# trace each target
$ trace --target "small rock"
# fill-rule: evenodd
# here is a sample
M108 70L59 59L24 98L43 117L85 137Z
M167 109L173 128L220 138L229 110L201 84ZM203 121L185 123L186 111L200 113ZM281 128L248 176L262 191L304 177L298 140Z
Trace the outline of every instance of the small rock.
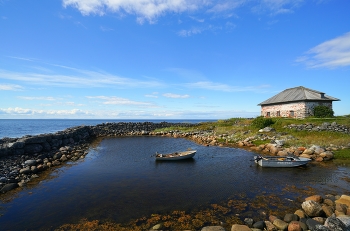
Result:
M37 164L37 161L35 160L27 160L23 163L28 166L33 166Z
M152 227L151 230L160 230L163 226L163 224L161 223L159 224L157 224Z
M244 222L248 227L252 227L254 222L252 218L246 218L245 217Z

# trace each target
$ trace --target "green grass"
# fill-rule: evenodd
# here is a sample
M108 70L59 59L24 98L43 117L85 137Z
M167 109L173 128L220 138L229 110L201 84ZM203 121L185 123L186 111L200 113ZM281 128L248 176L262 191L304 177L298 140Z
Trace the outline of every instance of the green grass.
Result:
M350 159L350 149L343 149L335 151L334 150L334 155L335 159Z
M331 118L313 118L301 119L279 118L273 118L274 123L271 127L275 128L276 132L268 133L264 133L270 136L273 136L277 134L281 134L295 137L286 142L285 147L294 146L303 146L307 147L313 145L317 145L325 147L328 147L332 145L337 146L347 146L350 142L350 135L338 132L324 131L299 131L292 129L286 128L287 125L294 124L302 124L311 123L315 125L320 125L325 122L331 123L334 122L350 127L350 115L345 116L339 116ZM172 127L164 129L159 129L155 131L171 131L178 130L184 132L209 131L218 136L221 135L226 135L230 137L229 142L233 142L243 140L248 137L254 136L259 133L257 128L252 125L252 119L242 118L232 118L225 120L219 120L215 122L204 122L192 127ZM256 146L270 142L270 140L257 140L253 142ZM350 159L350 155L338 154L339 156L345 156L344 158ZM340 153L349 153L350 149L345 149L348 151L343 151Z

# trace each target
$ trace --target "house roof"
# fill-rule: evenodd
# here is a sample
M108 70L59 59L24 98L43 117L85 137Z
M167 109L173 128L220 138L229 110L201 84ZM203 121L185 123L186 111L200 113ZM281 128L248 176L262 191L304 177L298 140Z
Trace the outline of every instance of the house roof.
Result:
M339 101L341 100L330 96L329 96L322 92L303 87L304 86L298 86L300 87L291 88L287 89L272 97L264 101L257 105L265 105L281 103L300 101Z

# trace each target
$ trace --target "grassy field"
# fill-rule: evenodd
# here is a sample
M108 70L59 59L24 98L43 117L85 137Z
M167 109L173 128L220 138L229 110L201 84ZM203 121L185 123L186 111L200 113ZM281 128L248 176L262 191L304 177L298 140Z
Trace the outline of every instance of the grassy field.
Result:
M276 136L289 137L285 145L286 147L293 146L302 146L307 147L312 145L316 145L324 147L349 147L350 141L350 135L338 132L328 131L298 131L294 129L287 128L286 126L293 124L311 124L319 126L326 122L330 123L335 122L340 125L344 125L350 128L350 115L345 116L339 116L331 118L312 118L302 119L276 118L270 119L272 124L268 125L274 128L276 132L265 133L270 136ZM263 127L256 126L253 121L256 119L238 118L232 118L225 120L219 120L215 122L209 122L201 123L196 126L187 128L183 127L170 127L166 129L160 129L163 131L172 131L176 130L184 132L206 131L211 133L216 136L229 136L233 143L242 140L248 137L259 136L259 129ZM350 149L342 149L344 150L335 151L335 158L345 158L350 159ZM270 142L267 140L262 140L256 139L253 144L258 145Z

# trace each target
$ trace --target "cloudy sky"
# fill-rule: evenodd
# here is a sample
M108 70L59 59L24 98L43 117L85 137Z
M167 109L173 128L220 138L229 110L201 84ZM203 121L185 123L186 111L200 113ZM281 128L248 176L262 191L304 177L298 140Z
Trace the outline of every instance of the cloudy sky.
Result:
M342 100L334 103L335 115L350 114L350 1L346 0L48 0L0 0L0 119L15 118L165 119L225 119L235 117L256 117L260 112L259 103L287 88L303 86L326 93Z

